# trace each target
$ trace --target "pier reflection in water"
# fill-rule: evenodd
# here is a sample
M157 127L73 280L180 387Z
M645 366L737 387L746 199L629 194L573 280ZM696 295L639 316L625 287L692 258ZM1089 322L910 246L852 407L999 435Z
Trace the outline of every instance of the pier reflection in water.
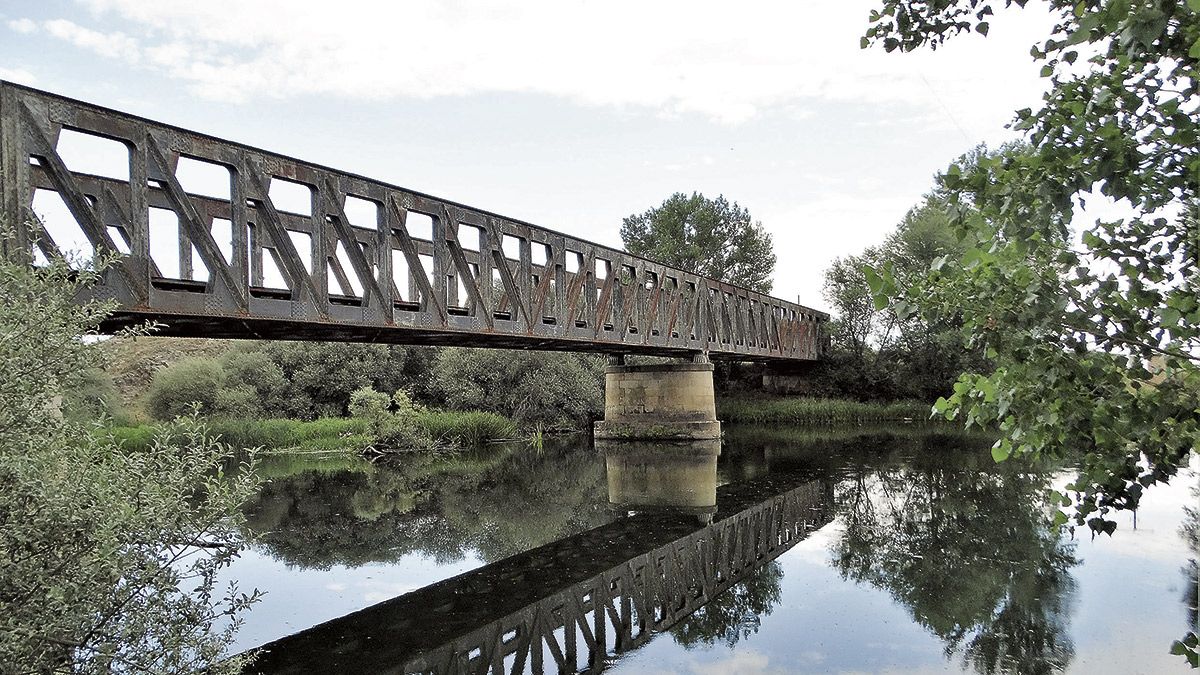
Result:
M782 474L716 489L716 454L712 445L659 453L657 468L653 460L633 461L626 448L605 448L620 468L609 482L610 495L651 503L652 508L415 591L266 645L253 668L258 673L336 672L569 672L601 665L607 658L639 647L658 633L669 629L831 520L833 484L803 473ZM636 474L663 477L667 492L656 496ZM673 512L665 494L681 494L680 512ZM694 517L701 509L712 522L706 526Z
M596 448L605 458L609 504L617 508L637 512L693 513L701 516L701 522L710 522L717 508L717 460L721 450L721 440L712 440L666 443L597 440Z

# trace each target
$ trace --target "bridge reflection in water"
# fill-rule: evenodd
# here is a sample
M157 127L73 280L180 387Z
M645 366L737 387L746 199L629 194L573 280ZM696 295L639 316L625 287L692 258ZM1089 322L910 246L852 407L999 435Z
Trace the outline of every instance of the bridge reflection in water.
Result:
M628 517L459 575L265 645L250 671L264 674L326 672L371 673L531 673L603 670L612 657L637 648L684 619L833 519L833 483L802 473L772 475L715 489L715 509L698 503L716 485L715 456L710 449L678 448L674 456L660 451L661 466L630 465L633 455L605 447L610 469L609 494L616 507L632 510ZM670 493L686 497L677 511L629 478L638 472L650 472ZM691 496L680 486L698 480Z

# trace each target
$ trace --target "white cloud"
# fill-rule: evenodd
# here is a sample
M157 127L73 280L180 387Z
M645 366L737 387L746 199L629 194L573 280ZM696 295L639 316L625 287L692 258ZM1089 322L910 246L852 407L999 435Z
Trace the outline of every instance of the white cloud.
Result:
M856 100L946 108L967 128L995 125L996 112L985 105L1017 87L1029 88L1028 47L1042 22L1029 11L994 22L991 40L966 37L933 54L887 55L879 49L860 50L858 44L871 3L863 0L824 4L753 1L734 5L717 1L638 3L629 1L543 0L503 5L480 0L446 3L431 0L385 4L361 0L344 0L335 13L290 0L144 3L140 0L80 0L97 19L127 21L129 33L143 34L144 65L189 82L201 95L224 100L321 94L354 99L426 98L495 92L544 93L588 105L643 108L667 115L695 113L729 124L744 122L768 108L790 108L803 99ZM99 33L65 21L54 21L51 34L103 55L129 58L140 49L122 33ZM1012 108L1005 99L999 109L1005 117ZM995 58L1000 49L1010 58Z
M36 82L36 78L34 74L27 70L23 69L15 69L0 67L0 80L29 85Z
M37 26L35 22L27 18L20 18L22 19L11 20L7 22L7 26L12 30L18 33L25 34L30 34L36 31Z
M65 19L56 19L43 22L41 28L48 34L83 49L89 50L103 57L135 62L140 58L140 50L136 41L123 33L105 33L86 28Z

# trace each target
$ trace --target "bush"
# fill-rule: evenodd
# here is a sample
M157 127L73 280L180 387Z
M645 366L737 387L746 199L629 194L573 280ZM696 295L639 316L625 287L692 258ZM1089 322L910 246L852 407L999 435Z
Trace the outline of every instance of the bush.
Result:
M439 393L445 406L455 410L491 412L510 419L526 429L539 425L549 430L586 429L603 413L603 363L598 356L561 353L448 348L440 352L433 366L432 387Z
M260 350L278 368L286 385L279 394L278 411L288 416L304 419L345 415L351 394L357 389L369 387L378 391L393 391L405 384L407 353L403 347L380 345L345 343L270 342L261 344Z
M287 415L286 394L289 385L281 368L263 352L237 348L222 355L220 361L225 373L226 386L250 391L255 402L253 406L243 408L254 416L273 417ZM222 414L234 416L234 408L223 410ZM246 401L247 397L244 393L236 396L239 400Z
M373 421L381 419L388 414L388 409L391 403L391 397L368 386L359 388L351 393L348 407L350 414L354 417L363 418Z
M77 383L65 393L63 404L64 414L71 419L83 422L93 421L105 417L122 417L124 412L120 404L118 395L111 377L100 368L90 368L82 373Z
M147 395L147 410L155 419L166 420L191 413L193 406L198 406L201 413L207 414L215 412L219 391L225 384L225 373L219 362L208 358L196 357L183 360L156 373Z
M98 363L97 351L79 338L95 329L112 305L76 302L101 276L105 264L75 270L59 259L39 269L0 254L0 368L0 671L28 673L198 672L236 673L243 663L222 660L243 612L255 597L215 588L217 576L243 547L240 506L258 489L252 470L221 477L219 470L233 454L189 419L165 430L143 450L130 450L90 426L58 414L56 402ZM163 381L163 407L177 400L197 400L182 381ZM0 242L12 245L11 232L0 223ZM212 375L212 368L196 367L194 374Z

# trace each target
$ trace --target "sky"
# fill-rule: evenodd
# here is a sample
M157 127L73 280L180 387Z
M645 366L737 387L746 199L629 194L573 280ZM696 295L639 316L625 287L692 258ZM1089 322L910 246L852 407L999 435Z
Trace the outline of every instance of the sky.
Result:
M1006 128L1016 109L1037 105L1044 87L1028 48L1046 33L1050 21L1040 10L998 11L988 37L966 35L935 51L902 54L858 46L876 2L853 0L767 2L536 0L526 1L372 2L109 0L0 0L0 79L13 81L429 193L616 247L622 218L658 205L674 192L721 194L747 208L772 236L778 258L773 295L822 308L822 274L832 260L879 242L932 187L935 174L981 141L994 146L1016 136Z

